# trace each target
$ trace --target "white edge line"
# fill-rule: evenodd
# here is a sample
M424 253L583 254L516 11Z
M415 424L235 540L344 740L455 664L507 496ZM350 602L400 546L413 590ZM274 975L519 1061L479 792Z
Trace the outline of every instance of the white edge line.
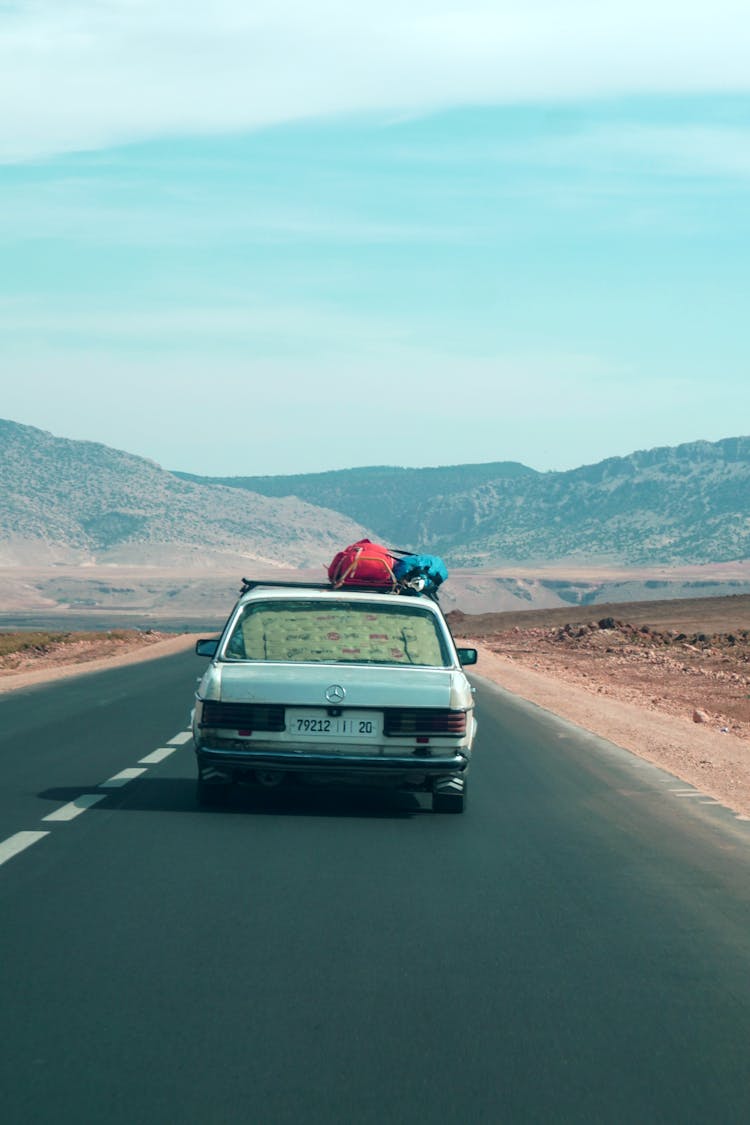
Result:
M33 844L51 833L47 830L43 831L21 831L16 833L0 843L0 865L1 865Z

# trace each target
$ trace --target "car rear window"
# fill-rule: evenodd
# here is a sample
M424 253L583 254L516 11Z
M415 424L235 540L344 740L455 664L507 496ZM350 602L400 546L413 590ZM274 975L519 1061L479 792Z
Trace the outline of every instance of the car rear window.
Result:
M391 605L307 602L301 601L251 602L236 621L223 653L225 659L317 663L371 663L397 665L447 666L453 661L434 613L418 605L408 603L402 608Z

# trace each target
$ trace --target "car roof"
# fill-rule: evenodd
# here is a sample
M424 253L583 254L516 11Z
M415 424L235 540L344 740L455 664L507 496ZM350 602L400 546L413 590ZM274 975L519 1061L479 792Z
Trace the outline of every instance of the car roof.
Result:
M334 588L325 583L295 583L244 579L244 590L239 599L238 605L243 605L258 599L269 600L305 600L326 602L347 600L345 601L381 602L402 607L409 602L418 602L421 607L427 607L439 616L443 616L436 601L428 596L417 592L393 593L390 587L366 587L346 586Z

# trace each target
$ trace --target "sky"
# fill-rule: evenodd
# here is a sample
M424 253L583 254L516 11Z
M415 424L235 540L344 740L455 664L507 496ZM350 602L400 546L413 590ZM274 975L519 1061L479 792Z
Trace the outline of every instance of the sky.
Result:
M564 470L641 449L750 434L750 9L745 0L651 0L399 1L275 1L0 0L0 417L145 456L168 468L207 475L283 474L382 464L418 466L511 460L542 470Z

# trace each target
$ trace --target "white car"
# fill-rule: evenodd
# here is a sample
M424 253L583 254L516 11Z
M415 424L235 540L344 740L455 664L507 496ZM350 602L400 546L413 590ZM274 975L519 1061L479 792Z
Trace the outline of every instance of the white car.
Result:
M467 776L476 729L473 690L462 667L476 663L476 649L457 649L438 603L425 595L319 585L245 581L245 590L233 610L219 640L198 640L195 651L212 659L196 693L193 734L198 767L198 799L203 804L216 802L237 780L270 787L292 780L382 784L431 793L433 811L463 812Z

